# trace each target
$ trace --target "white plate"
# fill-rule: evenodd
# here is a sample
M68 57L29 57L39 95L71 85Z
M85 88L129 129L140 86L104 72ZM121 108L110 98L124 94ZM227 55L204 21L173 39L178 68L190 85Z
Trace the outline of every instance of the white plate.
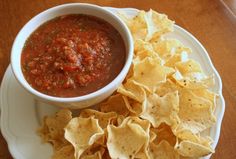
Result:
M1 127L2 133L8 144L10 152L14 158L19 159L49 159L52 154L52 147L48 144L42 144L40 138L37 136L36 131L40 124L44 115L53 114L58 108L53 106L36 101L29 93L20 86L13 75L12 71L9 66L6 72L2 81L1 90L0 102L1 108ZM204 48L192 35L180 27L175 24L175 32L167 36L173 37L179 40L188 47L192 48L193 52L190 57L199 61L205 71L205 73L209 75L214 74L215 76L216 83L213 89L213 91L219 94L219 97L216 102L217 104L215 114L217 116L217 120L216 125L204 133L210 135L214 139L213 148L215 148L217 144L219 137L221 125L225 107L224 99L222 95L222 83L219 75L213 65L206 50ZM132 16L136 15L138 10L130 8L120 9L112 8L106 7L113 12L121 11L126 12L128 15ZM209 156L204 158L209 158Z

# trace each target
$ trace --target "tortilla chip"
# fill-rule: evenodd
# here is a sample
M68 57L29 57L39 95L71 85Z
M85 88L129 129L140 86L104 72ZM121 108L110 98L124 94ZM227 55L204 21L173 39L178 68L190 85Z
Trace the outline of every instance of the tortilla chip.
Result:
M197 96L190 91L188 90L182 90L180 94L180 99L179 116L181 120L181 123L177 126L176 131L184 129L189 130L193 133L195 134L201 132L206 129L210 127L215 123L216 119L213 113L212 108L212 104L210 101L203 98Z
M133 124L137 124L142 127L144 131L148 134L149 134L150 128L150 122L146 120L140 119L139 117L133 116L129 116L131 117L128 117L123 120L123 124L129 123Z
M160 96L165 96L163 95L173 92L178 91L182 88L178 86L180 85L176 85L176 83L175 83L169 79L168 78L166 82L159 85L155 93Z
M158 54L164 60L169 62L169 64L175 64L177 62L181 62L182 60L181 56L182 57L185 53L186 55L184 56L188 56L188 53L191 53L191 49L190 49L186 47L179 41L175 39L160 39L160 40L154 43L152 43L153 47L153 48ZM178 59L179 60L174 60L174 59ZM173 57L175 58L172 58ZM174 62L171 62L172 61Z
M141 115L141 117L151 122L153 127L156 128L162 123L165 123L169 125L174 125L178 123L179 123L178 110L179 112L179 100L178 93L177 91L166 94L165 96L161 97L156 94L149 95L148 98L148 102L146 110Z
M98 119L99 126L103 129L105 129L107 126L111 121L111 120L115 120L117 118L117 114L114 112L110 112L106 113L97 111L98 110L89 109L86 109L82 110L79 116L84 118L93 117L96 119Z
M146 159L150 158L148 156L148 147L150 140L150 135L149 137L150 131L150 122L146 120L143 120L137 117L127 117L123 122L123 123L127 122L128 123L137 124L142 127L148 137L148 139L141 149L135 156L135 158L139 158Z
M146 93L144 89L145 88L140 87L138 84L138 83L131 79L128 79L126 83L120 86L117 90L117 92L121 93L121 94L137 101L141 103L142 102L144 101L146 97Z
M158 85L165 82L166 80L167 75L168 75L174 72L175 71L171 68L163 66L159 64L157 59L155 59L147 57L139 63L134 64L134 74L133 79L142 86L148 90L148 91L153 92L157 89Z
M194 78L192 79L188 77L179 77L182 76L177 73L179 72L175 72L172 76L180 87L190 89L192 90L197 89L202 89L209 88L213 86L215 82L214 81L214 77L212 76L207 77L203 78L200 80Z
M174 22L168 19L168 18L165 14L161 14L156 12L151 9L145 14L144 18L147 25L147 34L145 38L146 41L154 41L158 40L161 36L162 35L166 33L174 31L173 30L173 26Z
M129 114L129 110L126 108L126 104L125 103L122 95L120 94L115 94L117 95L110 96L107 101L104 102L99 104L99 105L101 112L107 113L108 112L115 112L119 115L122 115L127 116Z
M69 141L73 146L75 150L75 158L79 158L83 152L87 149L93 144L94 144L96 140L97 140L103 136L104 132L98 123L98 120L93 118L94 117L86 118L77 117L72 119L71 120L67 125L65 128L65 139Z
M216 100L217 94L207 89L194 89L196 90L191 90L193 91L191 92L197 96L204 98L208 100L212 103L212 111L214 111L216 106Z
M141 51L148 50L153 50L152 44L141 39L136 39L134 42L134 52L135 54Z
M159 57L159 55L154 51L152 46L151 44L147 45L147 42L143 41L139 39L135 41L136 48L134 60L133 58L133 64L139 63L139 62L147 57L149 57L155 59L156 59L157 63L161 64L162 66L165 62L165 61Z
M197 158L209 155L209 154L214 152L214 150L213 150L209 147L207 147L203 145L189 141L185 140L186 141L182 141L178 144L176 144L175 148L178 153L183 156L188 157L197 157Z
M136 154L140 151L147 141L148 139L148 135L140 125L134 123L124 122L118 127L117 127L110 125L107 128L108 136L107 143L107 147L111 158L134 158Z
M180 141L189 141L205 146L210 148L212 143L212 139L208 136L204 136L204 137L199 134L194 134L190 131L189 130L185 130L179 131L177 132L173 130L173 132L175 135L179 140Z
M192 59L189 60L185 62L179 62L175 64L177 65L175 65L177 69L181 72L181 74L185 75L186 74L194 72L202 72L202 69L199 63Z
M62 109L53 116L49 117L50 116L47 116L44 118L43 125L39 130L39 134L43 139L44 141L52 143L54 150L56 150L60 149L64 146L68 144L68 143L64 138L64 128L67 124L72 118L72 114L70 110L66 109Z
M160 14L152 10L148 11L150 12L141 11L133 18L132 19L128 18L128 16L124 14L121 14L120 16L128 26L132 34L134 39L141 39L146 41L150 41L150 40L154 41L159 39L161 35L173 31L173 26L174 22L168 19L166 15L162 14Z
M181 62L185 62L189 59L188 57L188 53L186 51L182 51L182 52L177 54L177 53L173 55L168 56L166 55L167 56L166 59L165 63L164 65L168 67L172 67L172 68L176 69L175 65L177 65L175 64Z
M157 159L155 158L162 159L178 159L180 158L179 154L175 150L167 141L163 140L157 145L152 143L150 144L150 148L149 152L150 158Z

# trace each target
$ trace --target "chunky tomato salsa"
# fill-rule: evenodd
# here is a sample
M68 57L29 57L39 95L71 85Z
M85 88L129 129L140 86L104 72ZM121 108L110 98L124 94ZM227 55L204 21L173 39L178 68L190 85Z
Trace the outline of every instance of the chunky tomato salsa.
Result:
M80 14L76 15L69 15L61 16L47 22L34 31L27 40L23 49L21 59L21 63L24 76L30 85L37 90L48 95L60 97L72 97L84 95L95 91L103 87L113 80L119 73L123 67L125 62L125 57L126 55L124 42L118 31L108 23L103 20L96 17Z

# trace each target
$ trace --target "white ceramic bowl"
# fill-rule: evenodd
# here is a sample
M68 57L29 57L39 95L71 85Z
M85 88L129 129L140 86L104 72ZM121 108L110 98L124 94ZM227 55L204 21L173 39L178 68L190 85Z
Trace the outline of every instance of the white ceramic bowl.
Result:
M133 54L133 43L131 34L128 28L120 18L113 13L99 6L89 4L77 3L72 3L70 4L66 4L54 7L47 10L39 14L33 18L21 29L16 38L13 44L11 52L11 64L13 72L16 78L23 87L38 98L46 102L52 103L69 108L76 109L87 107L95 104L103 100L113 93L122 82L127 74L129 69L132 62ZM23 47L25 42L32 32L38 28L42 24L54 18L63 15L67 14L85 14L95 16L99 18L103 19L109 23L117 29L121 35L124 41L126 48L126 60L125 64L123 68L119 74L114 80L104 87L92 93L85 95L77 97L65 98L50 96L42 93L38 91L31 87L24 77L21 68L21 55Z

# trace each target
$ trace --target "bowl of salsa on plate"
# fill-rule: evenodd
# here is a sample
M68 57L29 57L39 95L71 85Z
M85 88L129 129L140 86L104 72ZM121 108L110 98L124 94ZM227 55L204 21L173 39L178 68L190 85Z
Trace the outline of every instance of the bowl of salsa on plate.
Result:
M132 61L133 51L133 46L132 37L126 25L114 14L99 6L88 4L75 3L71 4L67 4L54 7L43 12L33 18L21 29L14 42L11 54L11 63L14 74L21 85L38 98L48 102L52 102L65 107L74 108L81 108L93 105L103 100L114 92L124 79L128 71Z

